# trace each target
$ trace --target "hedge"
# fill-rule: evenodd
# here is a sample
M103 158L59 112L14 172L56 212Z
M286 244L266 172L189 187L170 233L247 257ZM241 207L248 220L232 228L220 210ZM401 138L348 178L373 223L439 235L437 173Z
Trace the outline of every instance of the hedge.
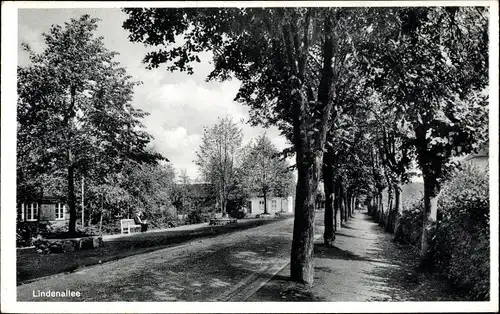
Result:
M469 291L468 296L473 300L488 300L490 283L490 212L488 171L481 170L476 168L468 167L455 176L442 190L438 203L439 220L438 221L435 240L432 249L433 256L440 271L458 287Z

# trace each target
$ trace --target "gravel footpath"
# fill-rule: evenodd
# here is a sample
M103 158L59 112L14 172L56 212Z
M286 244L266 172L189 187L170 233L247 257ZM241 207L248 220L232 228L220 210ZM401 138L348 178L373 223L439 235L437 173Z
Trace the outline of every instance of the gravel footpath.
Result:
M323 246L321 237L316 240L314 251L315 256L314 260L315 266L314 287L310 288L289 281L290 270L287 266L275 276L252 296L247 301L328 301L332 302L343 301L449 301L460 300L460 297L447 282L428 274L420 274L415 271L416 262L418 258L410 247L398 245L392 241L392 234L385 233L366 213L356 212L355 217L348 222L337 235L333 248L328 249Z

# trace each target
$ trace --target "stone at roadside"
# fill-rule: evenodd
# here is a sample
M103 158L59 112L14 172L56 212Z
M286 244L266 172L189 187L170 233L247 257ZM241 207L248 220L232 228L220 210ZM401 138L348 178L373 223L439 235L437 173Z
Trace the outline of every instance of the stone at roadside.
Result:
M50 246L50 249L51 253L62 253L62 247L60 245L54 244Z
M80 242L77 240L70 240L70 242L71 242L73 246L75 251L79 251L80 249Z
M93 241L93 239L91 238L84 238L80 240L80 249L83 250L90 249L94 248Z
M43 252L43 250L39 249L38 249L35 251L39 254L42 254Z
M96 237L94 238L93 239L93 247L95 248L102 247L103 245L102 237Z
M75 247L73 243L70 241L66 241L62 246L62 247L63 252L73 252L75 251Z

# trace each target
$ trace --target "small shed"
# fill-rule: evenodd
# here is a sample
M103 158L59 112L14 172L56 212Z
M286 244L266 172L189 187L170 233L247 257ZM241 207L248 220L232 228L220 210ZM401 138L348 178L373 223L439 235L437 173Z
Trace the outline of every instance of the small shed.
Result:
M45 197L32 201L18 202L17 205L17 222L32 222L36 221L41 222L50 222L51 224L64 225L69 221L69 208L64 201L54 197Z

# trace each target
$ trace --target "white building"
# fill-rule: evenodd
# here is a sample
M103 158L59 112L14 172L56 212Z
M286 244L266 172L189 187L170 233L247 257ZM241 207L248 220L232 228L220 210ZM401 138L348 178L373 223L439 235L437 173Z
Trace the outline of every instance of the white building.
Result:
M272 215L276 213L294 213L294 203L293 196L283 197L277 197L271 196L267 198L267 212ZM248 216L253 216L264 213L264 197L252 197L248 202L245 209Z

